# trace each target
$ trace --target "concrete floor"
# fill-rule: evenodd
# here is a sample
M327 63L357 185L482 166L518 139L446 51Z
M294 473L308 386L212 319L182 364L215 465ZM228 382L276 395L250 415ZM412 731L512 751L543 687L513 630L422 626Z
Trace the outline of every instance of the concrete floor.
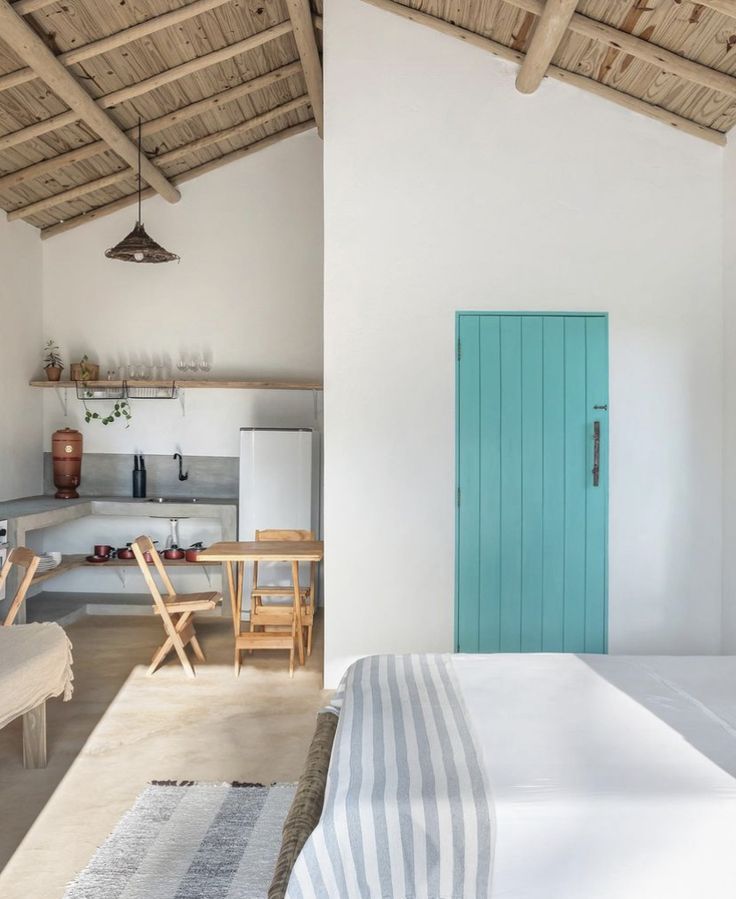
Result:
M163 636L160 621L151 617L87 617L65 628L74 646L75 693L70 703L52 700L47 704L49 765L46 770L27 771L22 768L20 720L0 731L0 865L0 896L4 899L61 899L66 885L83 867L150 780L288 782L298 779L315 724L315 715L331 694L322 691L322 646L319 628L315 627L315 648L309 663L289 680L287 653L265 652L243 657L245 666L237 680L232 669L232 629L226 620L211 619L198 622L198 634L207 658L194 681L187 679L178 663L170 659L151 679L145 676L146 665Z

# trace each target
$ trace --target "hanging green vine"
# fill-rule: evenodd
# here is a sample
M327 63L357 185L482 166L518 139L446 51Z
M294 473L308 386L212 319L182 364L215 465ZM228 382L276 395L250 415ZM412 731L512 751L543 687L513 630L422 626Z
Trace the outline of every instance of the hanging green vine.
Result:
M91 410L83 399L85 411L85 422L89 423L95 420L99 421L106 426L115 422L116 418L125 420L125 427L129 428L132 417L132 410L129 404L126 400L121 400L115 403L111 411L106 415Z

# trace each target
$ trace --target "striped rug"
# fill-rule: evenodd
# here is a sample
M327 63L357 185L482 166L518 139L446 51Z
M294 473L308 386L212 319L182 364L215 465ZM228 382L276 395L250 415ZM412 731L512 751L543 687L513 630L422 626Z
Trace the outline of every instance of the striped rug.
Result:
M67 889L64 899L265 899L272 878L281 841L281 830L296 789L291 783L268 786L247 784L155 783L148 786L121 820L113 833L95 854L88 866Z

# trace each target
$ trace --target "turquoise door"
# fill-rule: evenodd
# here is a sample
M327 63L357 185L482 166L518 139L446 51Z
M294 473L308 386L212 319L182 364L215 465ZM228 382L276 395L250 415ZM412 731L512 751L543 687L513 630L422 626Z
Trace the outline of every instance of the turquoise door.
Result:
M457 461L458 465L456 643L459 652L531 651L605 652L607 637L608 345L606 315L493 314L459 313L457 324Z

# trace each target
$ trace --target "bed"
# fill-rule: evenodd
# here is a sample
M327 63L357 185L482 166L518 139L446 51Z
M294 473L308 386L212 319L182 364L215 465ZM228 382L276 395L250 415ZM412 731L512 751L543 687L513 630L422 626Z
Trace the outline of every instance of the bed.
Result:
M380 656L363 659L350 668L334 701L334 713L339 715L319 822L296 859L287 888L286 899L482 899L680 899L733 897L736 884L736 657L645 657L501 654Z

